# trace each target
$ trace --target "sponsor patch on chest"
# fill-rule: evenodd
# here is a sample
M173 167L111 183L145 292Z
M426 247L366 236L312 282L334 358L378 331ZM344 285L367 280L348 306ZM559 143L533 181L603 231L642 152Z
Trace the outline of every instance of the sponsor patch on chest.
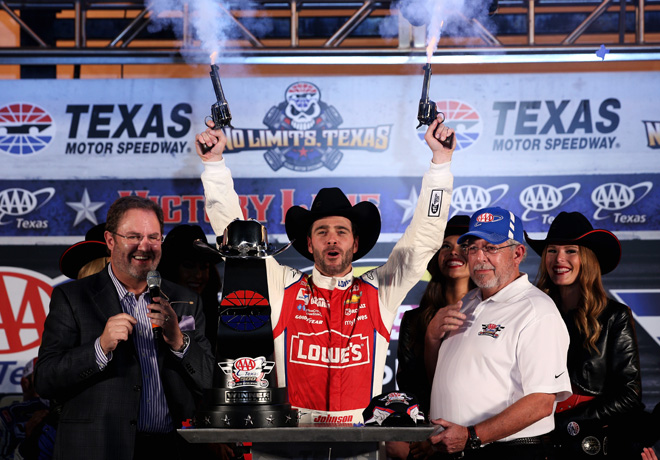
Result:
M290 341L289 362L320 367L339 368L346 368L370 363L370 350L369 337L361 334L357 334L350 336L340 334L335 331L325 331L318 333L299 333L292 336Z
M490 337L494 339L499 338L501 329L502 330L506 328L500 324L492 323L482 324L482 330L477 334L480 336L486 336Z

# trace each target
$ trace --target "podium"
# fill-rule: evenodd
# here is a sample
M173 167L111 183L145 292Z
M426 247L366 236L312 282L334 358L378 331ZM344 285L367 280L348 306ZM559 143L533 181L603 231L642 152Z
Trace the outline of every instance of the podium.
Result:
M436 427L432 425L422 425L415 427L380 427L368 426L358 427L339 425L301 425L297 427L240 429L208 428L180 429L178 433L189 443L223 443L252 442L252 460L289 459L353 459L368 460L375 459L384 460L386 456L380 446L383 441L422 441L428 438Z

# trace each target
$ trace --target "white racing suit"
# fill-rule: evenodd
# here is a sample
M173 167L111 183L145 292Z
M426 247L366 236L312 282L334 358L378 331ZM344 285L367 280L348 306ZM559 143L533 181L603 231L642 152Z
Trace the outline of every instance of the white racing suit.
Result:
M269 298L275 345L275 355L278 385L288 387L289 400L302 414L301 423L362 423L362 412L372 398L382 392L382 382L391 329L399 306L409 291L423 276L428 262L441 245L448 216L453 180L449 164L431 164L430 170L425 173L415 213L409 226L394 248L386 263L355 278L352 272L340 278L323 276L315 268L310 276L290 267L280 265L272 256L266 259ZM244 218L229 170L223 161L206 163L202 177L206 198L206 210L216 235L222 235L227 225L236 218Z

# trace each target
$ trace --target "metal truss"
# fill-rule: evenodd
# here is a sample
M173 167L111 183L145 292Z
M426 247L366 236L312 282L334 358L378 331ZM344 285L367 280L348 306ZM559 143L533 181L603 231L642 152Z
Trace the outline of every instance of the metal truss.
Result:
M432 59L433 63L500 62L547 62L557 60L593 60L595 51L602 45L610 60L657 60L660 56L660 0L499 0L483 0L484 15L468 16L464 14L452 17L454 27L441 38ZM218 21L224 23L228 32L221 47L223 61L254 64L345 63L353 64L414 63L426 61L426 24L413 25L405 16L400 0L380 1L266 1L221 1L211 1ZM15 32L14 40L0 40L0 64L54 65L59 64L163 64L186 62L208 63L208 54L197 37L194 18L197 0L180 0L179 7L160 11L154 3L141 1L79 0L58 2L37 0L22 2L0 0L0 8ZM174 27L154 31L152 25L166 16ZM489 4L496 12L491 15L485 14Z

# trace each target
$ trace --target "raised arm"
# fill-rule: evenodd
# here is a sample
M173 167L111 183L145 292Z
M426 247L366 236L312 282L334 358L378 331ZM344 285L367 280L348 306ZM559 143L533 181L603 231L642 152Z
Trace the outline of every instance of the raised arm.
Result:
M197 134L195 141L196 152L204 164L204 171L201 177L205 194L205 210L209 218L214 231L217 236L222 236L225 229L229 223L238 218L242 219L245 217L240 206L239 198L234 189L234 185L230 170L226 166L223 156L223 152L226 145L226 138L222 129L214 130L213 123L210 119L207 123L207 128L204 132Z
M453 185L453 177L450 170L450 163L455 146L455 139L450 148L443 146L440 142L453 134L454 130L441 124L436 119L428 128L425 138L432 153L432 159L429 170L423 176L421 189L413 217L403 236L395 246L386 264L376 269L379 282L379 296L382 304L392 317L410 289L421 279L429 260L437 251L442 243L445 228L447 223Z

